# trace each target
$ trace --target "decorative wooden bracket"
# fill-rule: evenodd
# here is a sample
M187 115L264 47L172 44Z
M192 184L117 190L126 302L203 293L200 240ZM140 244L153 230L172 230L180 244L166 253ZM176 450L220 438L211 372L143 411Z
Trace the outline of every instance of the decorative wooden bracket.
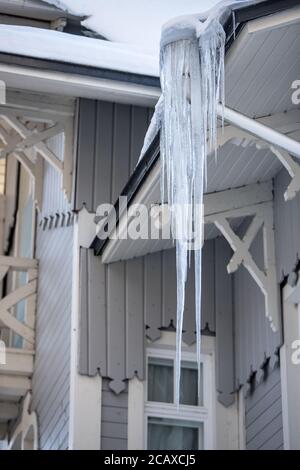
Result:
M234 253L227 267L228 273L233 273L243 264L250 274L264 295L265 301L265 313L271 324L272 331L277 331L279 327L279 298L276 271L275 252L274 224L273 215L273 202L269 201L229 211L211 215L205 218L205 223L214 223L219 230L230 245ZM263 233L264 268L259 268L250 251L251 244L262 227ZM244 236L241 238L236 234L229 223L229 219L243 217L254 216Z
M269 143L261 140L244 130L231 125L229 125L224 127L224 133L220 132L218 138L218 147L220 147L229 141L235 142L238 145L244 146L253 144L259 149L269 149L278 159L288 172L292 179L290 184L284 194L285 201L292 200L300 190L300 163L285 150ZM298 109L287 113L283 113L258 119L256 121L271 128L279 131L284 135L295 138L298 137L300 129L300 114Z
M297 194L300 190L300 165L285 151L281 149L271 146L270 149L278 158L291 176L292 180L284 194L285 201L292 200Z
M31 394L32 393L28 392L25 397L22 404L22 410L20 420L9 441L9 449L13 450L19 437L20 439L17 450L38 450L38 425L37 416L35 412L30 410L30 406L32 398Z
M14 333L22 337L25 342L24 346L31 350L34 347L35 335L34 329L36 304L38 268L37 260L31 259L0 256L0 283L9 271L19 271L27 272L27 283L12 292L8 293L5 297L0 300L0 323L5 327L9 329ZM20 302L24 301L26 299L25 317L25 321L23 322L16 318L11 310Z
M73 163L74 133L74 119L72 115L62 116L56 121L52 112L50 121L48 116L41 115L40 119L31 120L23 122L15 113L8 109L0 110L0 119L2 123L0 127L0 138L4 146L0 152L0 158L4 158L10 155L14 155L29 173L35 182L35 198L38 208L41 208L43 189L43 161L45 161L63 175L63 186L67 199L71 201ZM46 142L48 138L64 133L64 151L63 160L52 151L48 146Z

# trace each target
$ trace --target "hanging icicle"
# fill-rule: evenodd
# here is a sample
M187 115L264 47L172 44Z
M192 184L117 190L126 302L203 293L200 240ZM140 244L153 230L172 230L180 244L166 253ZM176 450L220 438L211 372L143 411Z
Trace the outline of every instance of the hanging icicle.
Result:
M177 302L175 382L175 402L179 407L180 399L180 381L182 336L185 299L185 287L189 262L192 250L194 254L195 284L195 298L196 344L198 368L198 380L200 381L201 323L201 276L203 228L203 196L207 175L207 156L214 151L216 156L217 140L217 108L220 102L224 110L224 64L226 35L223 26L232 14L232 7L241 4L247 5L256 2L246 0L234 1L223 1L206 15L185 17L165 25L162 33L160 62L162 95L156 107L155 113L144 143L141 158L160 127L160 142L161 174L161 202L164 203L167 197L170 209L172 235L176 242ZM198 383L198 394L200 394L200 382ZM223 125L223 114L221 118Z
M200 36L189 39L178 40L165 45L161 53L161 82L164 99L164 109L161 132L161 185L162 201L165 201L165 190L171 210L171 226L173 236L176 240L177 298L176 351L175 367L176 371L175 402L179 406L180 398L180 376L181 350L185 296L185 287L188 265L188 252L194 251L196 332L197 344L198 378L200 375L201 325L201 251L203 236L203 195L205 182L207 154L215 147L217 119L216 107L219 100L224 101L224 57L225 35L224 30L216 19L203 24Z

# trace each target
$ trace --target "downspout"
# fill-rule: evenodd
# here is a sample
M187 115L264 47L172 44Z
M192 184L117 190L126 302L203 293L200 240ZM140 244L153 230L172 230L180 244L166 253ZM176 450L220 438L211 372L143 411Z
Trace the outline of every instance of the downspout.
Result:
M260 123L259 122L244 115L225 106L224 108L220 105L218 105L217 112L220 118L224 115L224 120L228 123L247 132L255 137L284 150L291 154L300 160L300 142L297 141L271 128Z

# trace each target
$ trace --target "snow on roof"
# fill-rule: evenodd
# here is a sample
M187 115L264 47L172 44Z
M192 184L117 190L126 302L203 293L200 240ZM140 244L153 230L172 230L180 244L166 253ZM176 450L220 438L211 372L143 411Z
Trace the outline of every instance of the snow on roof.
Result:
M84 26L96 32L105 37L109 40L134 45L140 47L148 53L154 53L157 57L159 54L159 47L162 25L166 22L175 17L205 12L217 4L220 0L105 0L43 0L73 14L81 16L89 16L86 20L82 22Z
M146 53L137 46L73 35L56 31L22 26L0 25L0 52L8 53L42 59L52 60L101 68L151 76L159 76L159 62L158 57L153 54Z

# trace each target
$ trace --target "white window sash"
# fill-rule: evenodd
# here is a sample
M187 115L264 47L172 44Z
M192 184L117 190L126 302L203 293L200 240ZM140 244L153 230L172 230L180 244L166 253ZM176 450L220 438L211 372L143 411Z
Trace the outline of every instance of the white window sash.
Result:
M214 360L213 353L206 352L202 354L201 360L203 368L203 406L198 406L180 405L179 413L175 404L169 403L152 402L147 401L148 387L148 369L149 357L164 359L170 359L175 361L175 348L170 346L154 345L147 349L147 362L146 375L145 398L145 448L147 448L148 442L148 417L160 417L179 421L191 421L195 423L203 424L203 446L205 450L213 449L213 443L214 439L213 432L213 402L214 390L213 386L214 368ZM192 362L196 362L196 356L195 352L187 351L182 351L182 361Z

